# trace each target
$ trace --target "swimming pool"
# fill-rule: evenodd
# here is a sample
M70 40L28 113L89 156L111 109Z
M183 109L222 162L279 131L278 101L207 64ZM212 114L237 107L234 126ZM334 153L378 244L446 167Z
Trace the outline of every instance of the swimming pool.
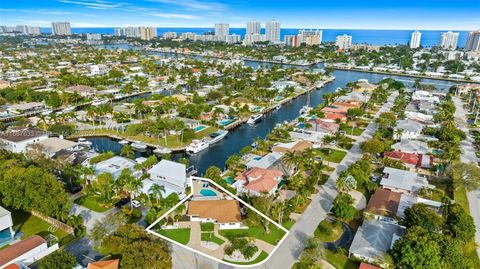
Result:
M301 122L302 123L298 123L297 126L299 128L304 129L305 127L305 123Z
M207 189L202 189L201 191L200 189L200 194L203 196L217 196L217 195L213 190Z
M208 127L204 125L198 125L200 126L196 126L193 130L196 132L199 132Z
M260 156L253 157L253 160L257 160L257 161L262 159L262 157L261 156Z
M226 179L225 177L225 181L229 184L231 184L235 181L230 177L227 177Z
M221 126L225 126L235 121L232 119L225 119L227 120L223 120L219 121L219 125Z

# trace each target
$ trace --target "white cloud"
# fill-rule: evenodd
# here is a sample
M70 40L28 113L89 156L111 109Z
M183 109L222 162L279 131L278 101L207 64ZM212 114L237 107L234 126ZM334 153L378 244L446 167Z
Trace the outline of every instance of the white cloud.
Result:
M111 9L120 7L124 5L124 3L114 3L100 0L88 1L82 1L62 0L58 1L62 3L63 3L79 5L92 9Z
M180 19L186 19L190 20L199 19L202 17L187 14L169 13L165 13L153 12L151 13L147 13L148 15L157 17L166 18L171 19L169 18Z
M225 4L213 1L209 1L187 0L147 0L147 1L160 3L179 6L189 10L193 10L214 11L224 11L228 10L228 8Z
M42 9L24 9L22 10L18 10L24 12L37 14L42 15L68 15L73 13L71 12L65 11L61 11Z

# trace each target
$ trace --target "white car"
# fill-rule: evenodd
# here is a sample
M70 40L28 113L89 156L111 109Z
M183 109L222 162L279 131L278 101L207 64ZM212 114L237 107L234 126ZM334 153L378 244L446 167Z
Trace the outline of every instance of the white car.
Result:
M141 203L137 200L132 200L131 202L133 206L133 207L137 208L141 206Z

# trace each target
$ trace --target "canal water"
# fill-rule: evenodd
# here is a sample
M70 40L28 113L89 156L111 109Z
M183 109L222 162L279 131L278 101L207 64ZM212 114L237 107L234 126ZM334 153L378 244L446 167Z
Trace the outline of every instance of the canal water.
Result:
M188 157L191 165L196 167L201 176L209 166L215 165L223 170L225 162L230 155L238 153L242 148L253 143L254 139L258 137L265 138L273 129L277 124L293 120L299 116L299 111L307 102L307 95L302 95L288 103L284 104L279 110L275 110L265 116L261 122L253 126L245 124L238 127L230 131L226 137L218 143L207 149L197 154ZM322 96L326 93L333 92L340 87L345 87L348 82L358 81L360 79L367 79L370 83L375 83L387 77L393 78L403 82L407 87L413 85L415 78L353 71L337 70L332 73L337 78L332 82L320 89L315 90L310 93L310 106L316 106L323 102ZM99 152L112 151L118 154L123 146L109 138L88 138L92 143L92 148ZM427 79L423 79L421 83L431 84L435 84L438 90L444 91L454 85L454 82ZM271 64L262 63L251 61L246 61L245 64L254 68L261 66L271 66ZM153 153L150 151L136 153L137 157L143 156L146 157ZM182 154L176 154L172 157L177 160L185 155ZM319 64L309 68L321 68L324 66Z

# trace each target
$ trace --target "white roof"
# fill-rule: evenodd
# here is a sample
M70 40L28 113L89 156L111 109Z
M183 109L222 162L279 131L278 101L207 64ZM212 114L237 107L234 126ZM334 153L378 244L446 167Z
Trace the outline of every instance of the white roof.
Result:
M413 172L387 167L386 166L383 172L384 176L380 184L381 185L388 188L390 187L394 188L408 191L413 192L417 191L423 187L432 187L428 183L427 179L422 177L418 176L418 174Z
M120 174L122 170L127 169L133 170L135 163L134 161L120 156L114 156L114 157L98 163L94 165L94 169L97 175L103 173L110 173L115 178L117 178Z
M162 160L152 167L148 172L152 177L160 177L165 178L166 181L173 181L172 183L180 186L184 186L186 182L186 166L183 164L167 160Z
M270 153L261 158L262 159L256 160L254 159L250 161L245 165L248 167L255 167L267 169L277 162L279 160L282 158L283 154L273 152L275 153Z
M39 144L43 146L44 150L48 153L49 153L53 154L65 149L69 149L78 146L78 143L76 142L71 141L55 137L51 137L44 140L37 142L37 144Z
M5 215L10 215L11 213L7 210L1 206L0 207L0 217L7 216Z

